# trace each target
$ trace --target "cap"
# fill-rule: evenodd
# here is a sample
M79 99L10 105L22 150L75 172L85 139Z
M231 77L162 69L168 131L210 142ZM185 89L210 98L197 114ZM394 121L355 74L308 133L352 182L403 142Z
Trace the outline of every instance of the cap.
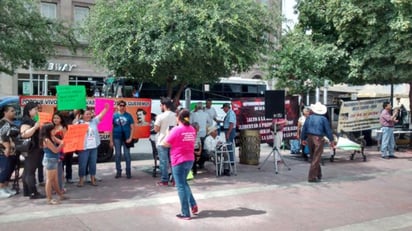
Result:
M230 104L228 103L224 103L221 108L222 108L222 109L226 107L230 108Z

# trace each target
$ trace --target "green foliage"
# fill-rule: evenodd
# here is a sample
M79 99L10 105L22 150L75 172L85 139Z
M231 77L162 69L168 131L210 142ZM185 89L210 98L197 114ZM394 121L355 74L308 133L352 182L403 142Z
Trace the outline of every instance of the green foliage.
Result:
M243 72L247 70L260 59L261 55L265 53L270 45L265 35L274 31L273 20L267 9L253 0L239 0L235 1L219 0L161 0L157 1L145 0L114 0L110 1L98 0L92 10L88 24L90 39L90 47L97 61L113 71L118 76L125 76L169 86L178 85L182 87L191 84L212 83L220 77L230 75L231 71Z
M31 60L33 67L39 67L43 66L49 57L55 54L55 44L66 46L75 49L77 43L71 30L60 22L52 21L41 17L38 8L34 1L26 0L0 0L0 71L12 75L18 66L28 67Z
M408 0L378 0L370 1L350 0L346 1L336 0L300 0L298 8L300 13L300 27L312 30L314 42L318 44L333 44L348 54L348 75L346 80L341 77L338 82L342 80L348 83L355 84L374 83L379 84L402 83L411 81L412 63L412 42L412 29L411 25L412 9L412 2Z
M344 70L346 53L336 47L332 44L315 44L312 40L312 36L306 34L298 28L296 30L284 36L281 41L281 47L275 51L269 64L269 65L274 68L270 76L277 79L277 88L286 88L290 94L299 94L306 93L307 91L323 85L324 79L334 79L335 81L341 77L344 73L340 73Z

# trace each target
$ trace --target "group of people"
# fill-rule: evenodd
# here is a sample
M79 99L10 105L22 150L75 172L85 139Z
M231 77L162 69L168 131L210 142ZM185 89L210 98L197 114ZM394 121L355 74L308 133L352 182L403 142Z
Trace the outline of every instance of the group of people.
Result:
M306 108L303 110L303 114L298 123L298 138L301 140L303 147L307 146L311 157L311 163L308 176L308 182L320 182L322 178L322 173L320 163L324 145L326 141L325 137L329 138L329 144L332 149L336 148L330 123L325 115L327 111L326 106L319 103L312 104L310 108ZM395 147L394 130L394 126L398 121L398 115L400 110L398 108L392 109L391 102L385 101L382 106L383 108L380 114L379 119L382 134L381 139L381 157L385 159L397 158L394 154Z
M24 159L22 179L23 185L23 195L33 199L47 198L48 204L58 204L60 200L68 198L63 195L65 192L64 183L72 183L72 168L71 168L73 152L65 152L63 139L69 124L87 124L88 129L84 138L83 149L75 151L78 155L78 170L79 179L77 186L83 188L86 176L90 176L90 184L97 187L96 172L96 167L100 137L98 129L98 124L106 114L110 105L106 104L103 110L95 116L93 110L75 110L71 112L57 112L52 115L52 122L40 125L38 114L40 106L35 102L28 102L23 109L23 115L20 126L15 125L16 111L13 106L7 105L1 108L0 133L0 198L7 198L17 193L15 189L10 188L9 182L18 160L16 145L19 139L31 139L30 149ZM129 113L125 112L126 103L122 100L116 103L117 109L113 116L113 129L110 135L110 145L115 148L116 171L116 178L121 177L121 150L122 146L126 162L126 177L131 179L130 156L130 144L133 140L133 119ZM36 180L36 170L38 176L43 174L44 169L46 173L45 196L38 192L37 184L42 185L40 180ZM59 200L52 200L52 191L59 195ZM66 162L66 176L63 176L63 166Z

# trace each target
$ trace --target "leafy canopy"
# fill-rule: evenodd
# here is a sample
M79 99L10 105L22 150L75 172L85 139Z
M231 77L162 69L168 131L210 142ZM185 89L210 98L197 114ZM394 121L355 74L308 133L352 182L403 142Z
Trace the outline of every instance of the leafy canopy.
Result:
M240 72L248 70L252 65L258 62L270 45L266 35L273 32L275 27L273 17L263 5L251 0L239 0L235 1L219 0L161 0L157 1L145 0L114 0L110 1L98 0L90 15L88 26L90 37L90 47L96 60L114 72L118 76L125 76L168 86L178 85L182 88L188 84L212 83L220 77L229 75L233 71Z
M285 35L281 40L281 47L273 53L272 58L269 64L273 69L270 78L277 78L277 88L283 89L287 89L289 94L301 94L324 84L325 79L332 79L337 80L344 75L345 65L344 61L347 54L332 44L317 44L313 42L311 35L305 33L298 28L297 29Z
M332 43L340 49L348 53L349 57L348 61L349 71L346 82L353 84L375 83L379 84L402 83L411 81L412 67L412 46L412 2L408 0L377 0L371 1L349 0L345 1L339 0L300 0L298 4L299 16L299 23L302 28L311 29L314 35L313 38L315 42L324 44L327 43Z
M27 0L0 0L0 71L12 75L17 67L22 66L27 68L31 62L34 67L40 67L44 65L49 57L55 54L55 45L61 45L69 47L74 50L77 44L71 29L66 26L61 22L49 20L41 16L38 10L37 1Z

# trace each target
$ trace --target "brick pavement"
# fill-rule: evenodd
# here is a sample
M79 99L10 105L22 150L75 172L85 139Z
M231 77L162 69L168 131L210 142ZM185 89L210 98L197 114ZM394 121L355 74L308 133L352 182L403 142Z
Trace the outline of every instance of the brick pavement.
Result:
M174 217L179 211L177 193L173 187L160 187L155 185L156 179L151 176L152 161L150 153L137 153L132 163L132 179L114 179L114 163L98 164L98 174L102 179L98 187L88 186L77 188L75 184L67 186L70 199L57 206L46 205L45 200L29 200L19 195L9 199L0 200L0 230L105 230L161 230L250 230L254 229L271 230L275 229L286 230L412 230L412 203L409 198L412 192L410 184L412 177L412 151L403 151L396 154L401 158L388 160L381 159L375 147L369 147L366 151L369 160L364 163L359 155L353 160L349 160L349 152L338 151L335 162L331 163L326 159L323 168L324 179L322 183L313 184L306 181L309 164L283 151L285 159L291 168L290 172L280 164L279 174L275 174L272 159L260 170L255 165L238 165L238 176L224 177L215 177L212 163L207 163L206 168L190 183L200 209L200 214L190 221L179 220ZM272 149L263 143L261 147L261 162Z

